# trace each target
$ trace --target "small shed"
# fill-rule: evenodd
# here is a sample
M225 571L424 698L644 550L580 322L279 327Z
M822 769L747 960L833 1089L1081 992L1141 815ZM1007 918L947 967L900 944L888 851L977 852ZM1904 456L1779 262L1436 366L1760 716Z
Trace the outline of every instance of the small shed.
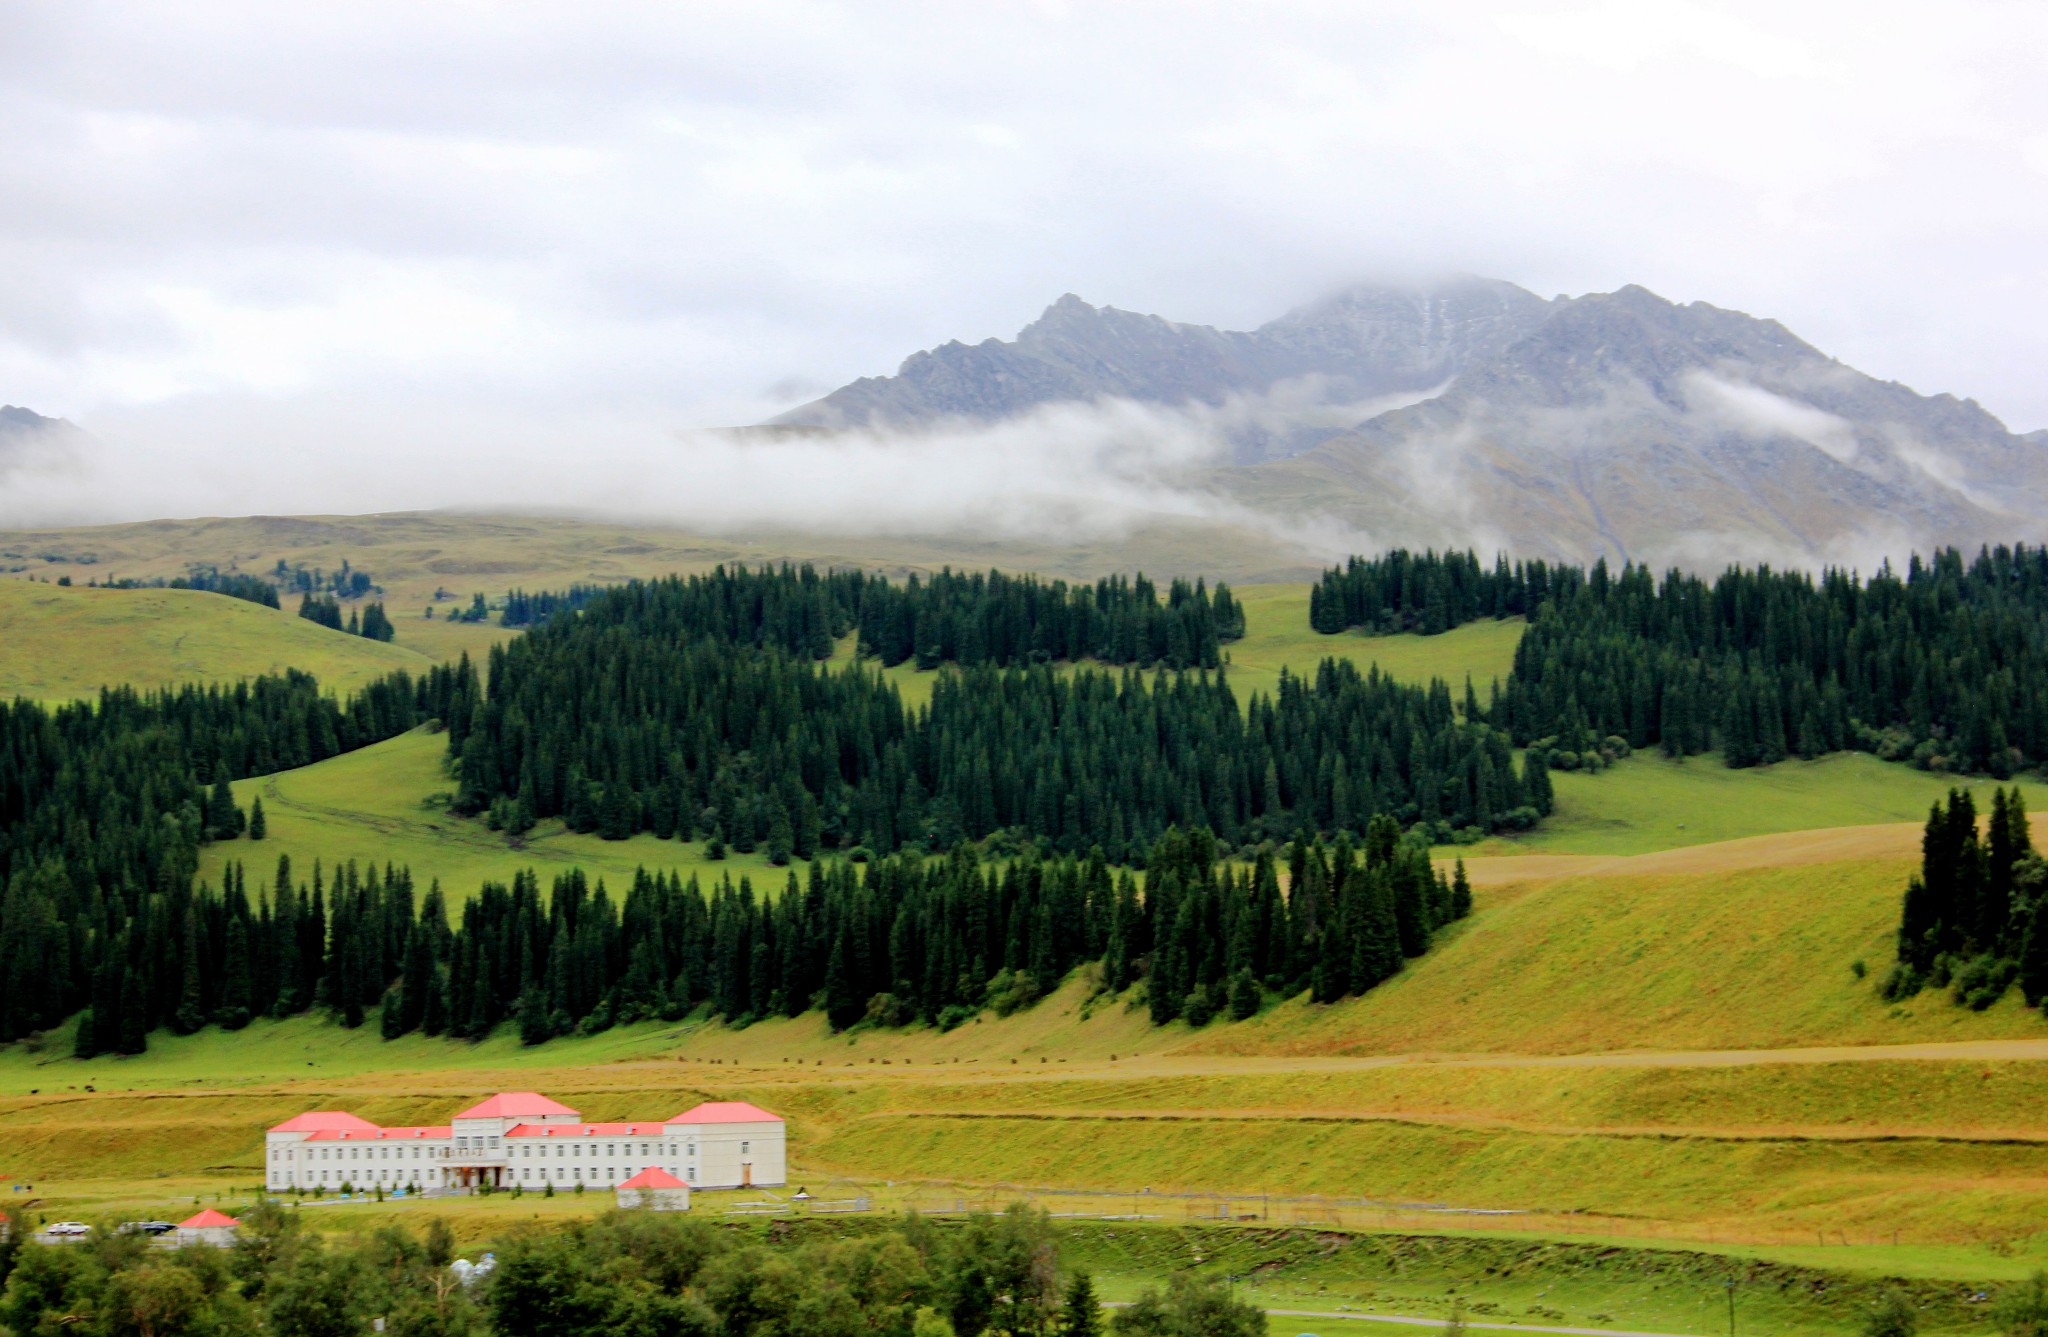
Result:
M649 1167L619 1185L616 1190L616 1198L619 1208L641 1207L658 1211L673 1211L688 1210L690 1193L689 1186L660 1167Z
M176 1228L178 1241L181 1245L192 1244L205 1244L217 1246L233 1246L240 1221L217 1210L207 1209L179 1223Z

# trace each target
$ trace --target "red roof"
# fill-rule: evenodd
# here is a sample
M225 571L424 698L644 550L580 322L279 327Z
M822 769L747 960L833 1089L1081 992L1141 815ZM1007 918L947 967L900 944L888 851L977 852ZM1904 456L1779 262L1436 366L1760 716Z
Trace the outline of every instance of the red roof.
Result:
M684 1183L659 1167L651 1167L642 1171L618 1186L619 1190L662 1189L682 1189L687 1187Z
M325 1130L311 1134L307 1141L328 1140L355 1140L359 1141L430 1138L446 1139L452 1136L452 1129L448 1126L426 1126L381 1128L370 1124L367 1131L355 1129L335 1130Z
M748 1102L731 1101L727 1102L704 1102L666 1120L670 1124L705 1124L716 1123L783 1122L782 1118Z
M658 1123L580 1123L561 1125L520 1124L507 1131L505 1137L575 1137L598 1136L662 1136L666 1126Z
M306 1132L311 1133L323 1131L375 1131L377 1126L352 1114L341 1111L309 1111L273 1127L269 1132Z
M577 1117L578 1111L531 1091L500 1093L455 1115L454 1119L569 1117Z
M215 1209L207 1209L179 1223L178 1229L200 1229L230 1227L236 1227L240 1224L237 1219L228 1216Z

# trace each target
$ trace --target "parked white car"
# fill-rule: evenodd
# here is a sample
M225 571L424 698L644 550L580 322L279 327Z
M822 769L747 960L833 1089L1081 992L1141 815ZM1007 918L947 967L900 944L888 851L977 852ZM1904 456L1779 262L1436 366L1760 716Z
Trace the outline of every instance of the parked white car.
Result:
M51 1224L45 1228L43 1233L52 1236L82 1236L90 1233L91 1227L83 1222L73 1221L64 1221Z

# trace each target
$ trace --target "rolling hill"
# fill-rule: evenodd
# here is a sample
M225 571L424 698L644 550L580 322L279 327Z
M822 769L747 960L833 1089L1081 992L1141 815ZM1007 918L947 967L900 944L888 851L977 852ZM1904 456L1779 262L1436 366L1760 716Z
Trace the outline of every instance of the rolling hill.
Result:
M214 593L168 589L96 589L0 580L0 695L56 701L94 697L102 685L126 684L145 691L188 683L227 683L295 668L314 674L325 688L343 694L396 670L418 671L432 662L414 650L335 632L295 615Z

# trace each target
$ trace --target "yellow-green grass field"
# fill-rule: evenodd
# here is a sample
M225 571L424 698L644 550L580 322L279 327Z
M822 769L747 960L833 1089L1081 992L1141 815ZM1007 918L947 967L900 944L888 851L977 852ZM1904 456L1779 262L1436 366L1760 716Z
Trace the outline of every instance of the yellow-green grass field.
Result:
M117 590L0 580L0 698L24 697L52 701L94 697L103 685L128 685L144 691L189 683L227 683L295 668L314 674L326 689L344 694L396 670L420 671L431 662L413 650L335 632L292 614L209 592L163 589Z
M1117 537L1059 544L938 538L865 538L799 532L694 533L667 526L560 517L439 512L413 512L352 516L205 518L64 529L0 532L0 566L17 578L173 577L201 564L248 572L269 571L278 560L336 571L345 558L380 584L405 639L405 621L443 593L442 609L465 606L477 591L494 600L511 587L540 590L708 569L720 563L758 565L809 561L822 566L851 566L899 575L942 568L1038 572L1071 580L1142 571L1158 579L1203 576L1239 583L1311 580L1328 563L1261 532L1211 522L1164 517Z
M1860 753L1839 753L1811 761L1789 760L1765 767L1730 769L1713 753L1679 761L1641 752L1600 773L1552 772L1557 811L1534 832L1476 846L1474 854L1540 851L1591 854L1634 854L1773 833L1894 822L1924 822L1931 804L1952 788L1969 789L1985 812L1996 781L1925 772ZM2017 780L2033 812L2048 812L2048 784Z
M437 878L453 907L488 881L507 883L519 869L533 868L545 882L576 867L621 895L638 868L701 875L707 883L726 874L751 876L760 890L778 891L788 870L771 868L764 853L737 854L716 862L705 857L702 842L661 841L646 833L621 842L569 832L557 820L544 823L517 846L479 820L459 817L447 810L454 786L444 768L446 736L431 726L301 769L235 782L236 800L245 810L261 797L269 831L265 841L239 839L206 846L200 876L217 884L228 862L243 861L255 881L267 878L280 855L289 855L298 878L307 878L316 858L328 869L350 860L410 867L420 892Z
M2022 1007L2016 993L1982 1014L1951 1005L1945 995L1926 994L1894 1007L1879 1003L1873 988L1891 961L1899 902L1909 863L1879 860L1640 877L1583 877L1503 888L1431 953L1359 1001L1338 1010L1290 1002L1212 1041L1237 1052L1352 1053L1565 1053L1632 1049L1749 1049L2048 1036L2048 1021Z

